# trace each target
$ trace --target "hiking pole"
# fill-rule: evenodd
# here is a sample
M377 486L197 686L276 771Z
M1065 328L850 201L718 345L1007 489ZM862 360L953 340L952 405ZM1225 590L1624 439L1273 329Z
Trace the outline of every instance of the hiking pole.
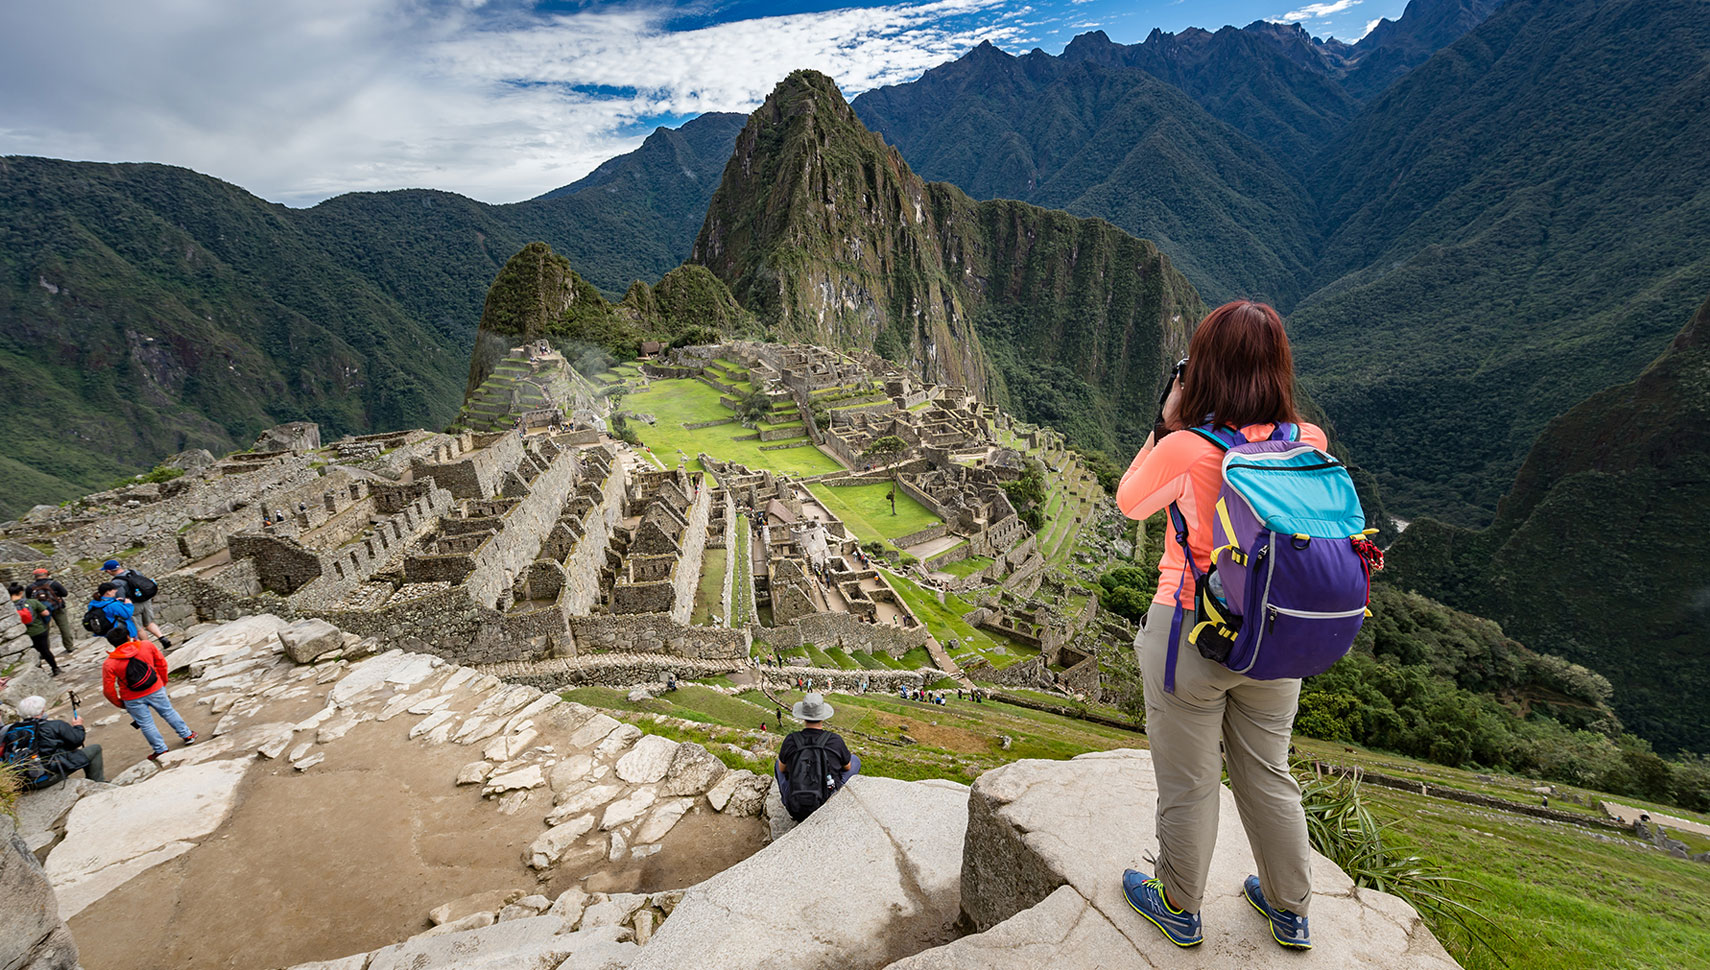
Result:
M75 691L68 690L68 694L72 710L73 718L75 720L79 717L78 710L78 706L79 702Z

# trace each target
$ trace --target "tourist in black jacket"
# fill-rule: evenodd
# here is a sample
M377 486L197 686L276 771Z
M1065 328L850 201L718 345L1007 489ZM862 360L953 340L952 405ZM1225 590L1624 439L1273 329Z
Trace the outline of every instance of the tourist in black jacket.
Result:
M99 744L85 745L86 734L81 717L74 716L70 722L45 719L46 701L42 696L30 696L21 700L18 705L19 721L6 726L0 734L0 746L8 760L22 765L26 770L24 779L27 788L43 788L58 782L81 770L90 781L105 782L102 748ZM15 752L26 746L33 746L37 762L32 766L27 758L19 758Z

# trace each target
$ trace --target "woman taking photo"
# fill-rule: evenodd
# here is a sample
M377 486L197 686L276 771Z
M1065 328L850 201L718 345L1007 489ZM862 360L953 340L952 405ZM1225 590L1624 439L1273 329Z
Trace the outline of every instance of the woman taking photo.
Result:
M1193 618L1195 580L1180 543L1165 541L1158 588L1135 645L1143 676L1147 730L1156 777L1158 850L1153 875L1127 870L1123 888L1129 903L1179 947L1203 942L1199 916L1218 827L1221 743L1237 807L1259 870L1243 886L1248 901L1269 919L1275 940L1286 947L1310 948L1306 916L1311 890L1310 851L1298 785L1288 769L1288 753L1301 680L1254 680L1206 658L1186 640ZM1267 440L1282 422L1299 426L1299 440L1322 449L1327 441L1321 428L1301 424L1295 407L1292 359L1286 333L1276 311L1262 303L1236 301L1210 312L1191 338L1188 359L1177 367L1156 427L1122 479L1116 501L1126 516L1142 520L1174 504L1186 525L1187 546L1200 569L1212 561L1214 510L1222 484L1223 449L1198 433L1171 433L1195 426L1230 427L1250 442ZM1175 623L1181 604L1188 616ZM1180 639L1171 650L1172 628Z

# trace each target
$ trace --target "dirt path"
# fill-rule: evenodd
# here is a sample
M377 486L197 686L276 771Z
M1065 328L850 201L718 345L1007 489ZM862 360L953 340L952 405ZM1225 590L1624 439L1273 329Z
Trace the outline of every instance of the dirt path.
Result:
M1683 831L1710 838L1710 826L1703 823L1666 814L1609 801L1604 801L1605 810L1615 816L1622 818L1630 823L1638 819L1641 814L1648 814L1652 822L1663 826L1667 829Z
M84 910L70 922L87 970L249 970L330 959L396 942L427 927L426 911L438 903L494 888L533 888L537 881L523 863L523 851L542 830L538 811L501 815L473 787L455 788L448 781L472 754L465 747L412 744L406 740L407 722L360 724L347 738L326 748L326 762L305 774L280 761L253 765L230 819L196 849L135 879Z

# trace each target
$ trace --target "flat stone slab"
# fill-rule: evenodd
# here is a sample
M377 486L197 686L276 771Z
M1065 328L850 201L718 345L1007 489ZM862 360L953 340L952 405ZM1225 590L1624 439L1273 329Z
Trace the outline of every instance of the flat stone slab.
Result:
M195 842L216 830L229 815L249 763L248 759L216 761L164 770L142 783L88 794L73 807L66 821L66 837L50 854L45 869L56 890L62 919L68 919L135 876L192 848Z
M639 739L631 750L618 760L615 767L616 773L621 780L634 784L651 784L661 781L670 767L679 746L678 742L655 735L648 735Z
M971 788L961 882L963 908L973 926L987 931L897 965L912 970L971 966L1032 967L1021 955L1046 945L1085 955L1086 962L1052 959L1053 970L1117 966L1235 966L1265 970L1306 967L1447 970L1457 966L1411 908L1390 894L1357 889L1346 874L1321 854L1312 855L1314 890L1310 912L1315 947L1306 953L1286 950L1273 942L1267 922L1243 898L1242 881L1257 870L1230 790L1220 788L1220 835L1213 855L1202 916L1205 942L1186 956L1128 905L1120 890L1124 868L1146 868L1143 857L1154 848L1155 779L1149 751L1125 750L1084 755L1070 761L1025 760L983 774Z
M950 940L960 909L959 881L969 789L946 781L904 782L886 778L858 777L805 822L768 848L687 891L651 941L637 952L631 970L868 970Z
M89 794L105 789L107 785L90 781L79 775L47 788L23 793L16 804L16 833L33 852L51 843L55 837L55 829L60 821L80 799Z
M421 936L373 952L366 970L554 970L583 947L615 941L615 933L564 933L563 920L553 916L541 916L507 921L468 931Z
M234 653L265 645L274 650L281 647L277 634L289 625L287 621L273 614L258 614L227 623L184 642L167 655L169 670L176 671L194 665L202 665Z

